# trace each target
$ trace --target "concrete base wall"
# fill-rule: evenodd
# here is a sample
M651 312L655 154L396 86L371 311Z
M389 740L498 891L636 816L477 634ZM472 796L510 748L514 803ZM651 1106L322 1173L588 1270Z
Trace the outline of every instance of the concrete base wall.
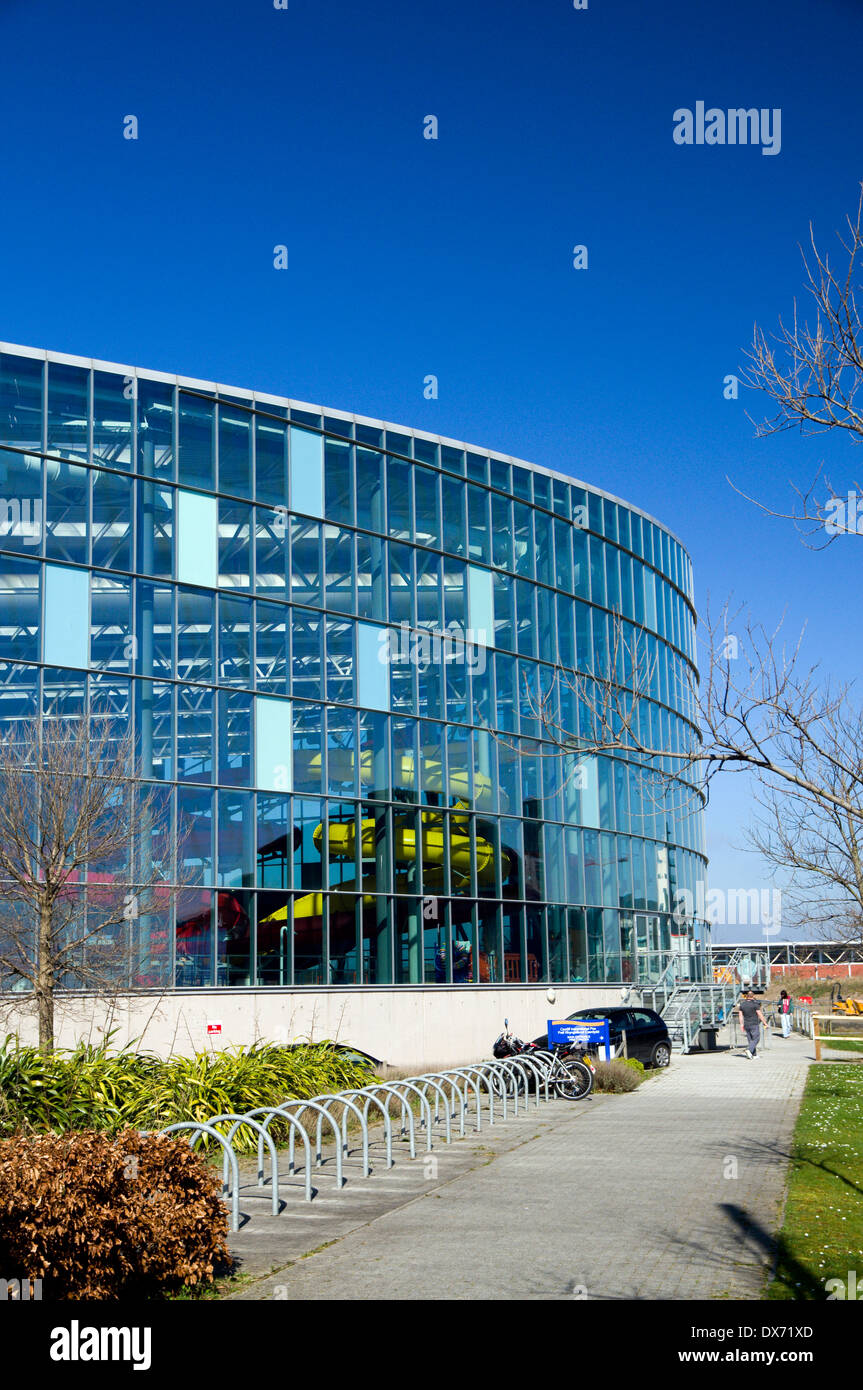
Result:
M507 1017L514 1032L526 1041L545 1032L548 1018L562 1018L585 1006L620 1003L620 986L556 986L554 1005L546 999L547 986L435 986L423 987L250 991L178 992L165 995L133 995L111 1000L94 996L67 997L58 1005L55 1023L57 1045L66 1049L83 1040L98 1044L113 1028L112 1049L137 1041L139 1048L165 1057L172 1052L182 1054L267 1040L285 1043L310 1037L350 1043L395 1068L419 1072L488 1057ZM38 1037L33 1011L7 995L0 1002L3 1031L17 1033L22 1043L34 1043ZM220 1032L208 1032L208 1025L221 1024Z

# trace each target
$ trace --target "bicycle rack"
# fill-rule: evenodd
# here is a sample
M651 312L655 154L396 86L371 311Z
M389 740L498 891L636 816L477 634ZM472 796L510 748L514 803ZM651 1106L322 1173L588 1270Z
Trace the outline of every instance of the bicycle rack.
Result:
M497 1101L501 1120L518 1116L521 1097L527 1114L533 1087L537 1106L554 1098L549 1085L549 1074L555 1055L545 1050L398 1079L372 1081L368 1086L306 1098L291 1098L276 1106L260 1106L243 1113L226 1112L203 1121L180 1121L159 1132L187 1131L192 1148L207 1135L222 1147L222 1198L230 1202L231 1230L239 1231L239 1167L234 1137L246 1125L257 1134L257 1188L266 1188L264 1152L269 1149L273 1215L280 1215L287 1205L281 1201L277 1146L270 1129L276 1120L288 1123L288 1174L296 1173L296 1142L298 1134L304 1147L304 1198L309 1203L318 1192L312 1185L312 1141L301 1119L308 1110L318 1117L314 1146L314 1166L323 1167L323 1128L325 1120L334 1135L337 1193L345 1186L343 1158L349 1156L348 1111L358 1120L361 1132L363 1177L371 1176L369 1120L370 1107L375 1106L383 1121L387 1168L393 1168L393 1117L389 1108L395 1099L401 1138L407 1139L410 1158L417 1158L417 1130L413 1107L417 1106L420 1129L425 1131L425 1152L432 1151L435 1129L444 1123L443 1143L453 1143L453 1119L457 1120L459 1137L464 1137L472 1098L475 1109L475 1132L482 1131L484 1098L488 1105L488 1124L495 1125ZM227 1136L215 1126L231 1123ZM337 1103L343 1107L339 1116L333 1112Z

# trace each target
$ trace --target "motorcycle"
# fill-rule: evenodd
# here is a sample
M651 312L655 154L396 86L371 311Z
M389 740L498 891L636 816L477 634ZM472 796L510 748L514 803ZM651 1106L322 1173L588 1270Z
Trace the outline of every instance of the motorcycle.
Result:
M495 1059L500 1060L517 1055L544 1052L535 1042L525 1042L513 1034L509 1027L509 1022L506 1018L504 1030L497 1038L493 1046L493 1055ZM595 1066L585 1044L580 1042L569 1044L559 1044L549 1049L561 1058L570 1058L581 1063L588 1068L592 1075L595 1074Z

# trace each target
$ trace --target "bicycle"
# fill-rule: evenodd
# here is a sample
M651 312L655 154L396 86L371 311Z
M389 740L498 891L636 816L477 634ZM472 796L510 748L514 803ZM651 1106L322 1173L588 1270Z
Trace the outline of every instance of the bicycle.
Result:
M508 1020L505 1020L505 1030L494 1043L493 1055L499 1059L522 1054L532 1056L536 1062L545 1068L545 1079L554 1089L559 1098L574 1100L586 1098L592 1090L595 1068L582 1044L555 1044L547 1051L541 1050L533 1043L525 1043L508 1031Z
M586 1098L592 1090L595 1069L587 1054L578 1045L556 1044L552 1048L552 1061L547 1073L547 1081L554 1086L558 1096L563 1099L578 1100Z

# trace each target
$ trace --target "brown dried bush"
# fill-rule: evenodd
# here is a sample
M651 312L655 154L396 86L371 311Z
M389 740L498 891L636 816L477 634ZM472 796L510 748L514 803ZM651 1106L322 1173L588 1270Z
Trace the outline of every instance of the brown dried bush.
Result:
M182 1286L201 1286L231 1267L227 1243L227 1213L219 1195L221 1184L202 1156L192 1151L182 1136L145 1135L128 1128L115 1137L91 1131L32 1137L17 1135L0 1142L0 1274L3 1278L41 1278L45 1299L106 1299L159 1297Z
M615 1059L608 1061L598 1060L595 1064L594 1089L599 1092L612 1093L623 1093L635 1090L640 1083L641 1078L634 1068L622 1059Z

